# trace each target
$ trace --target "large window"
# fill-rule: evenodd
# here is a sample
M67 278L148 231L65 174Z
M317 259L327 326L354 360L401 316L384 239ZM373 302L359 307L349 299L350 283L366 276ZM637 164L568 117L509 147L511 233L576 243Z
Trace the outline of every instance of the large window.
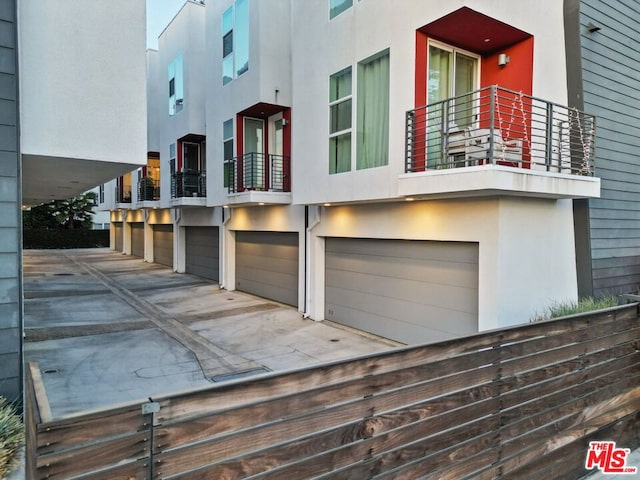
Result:
M351 170L351 142L352 120L352 68L348 67L330 77L329 86L330 131L329 146L330 150L329 159L329 172L332 174L344 172Z
M390 84L389 49L373 56L358 64L357 79L357 121L356 144L356 169L364 169L388 165L389 133L389 90Z
M227 84L247 71L249 67L249 11L248 0L236 0L235 4L228 8L222 15L222 56L223 84Z
M183 56L180 54L169 64L168 69L169 104L169 115L172 116L182 110L184 101L183 65Z
M353 0L329 0L329 9L330 19L331 19L338 15L349 8L353 6Z
M234 142L233 119L230 119L223 122L223 142L224 176L224 188L228 187L230 183L233 165Z

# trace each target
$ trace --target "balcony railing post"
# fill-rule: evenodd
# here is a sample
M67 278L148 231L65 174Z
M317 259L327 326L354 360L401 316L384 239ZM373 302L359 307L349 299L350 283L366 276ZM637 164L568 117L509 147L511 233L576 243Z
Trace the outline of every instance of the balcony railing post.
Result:
M409 111L406 113L405 136L405 173L409 173L413 171L414 167L413 151L412 144L413 139L414 119L415 115L413 111Z
M546 116L546 141L545 158L545 162L546 170L551 171L552 147L553 121L553 104L547 101ZM561 173L562 169L561 158L559 158L558 165L558 172Z
M490 160L490 163L495 164L494 149L494 132L495 126L496 104L498 100L497 95L497 86L493 84L490 88L490 96L489 129L489 143L488 156Z

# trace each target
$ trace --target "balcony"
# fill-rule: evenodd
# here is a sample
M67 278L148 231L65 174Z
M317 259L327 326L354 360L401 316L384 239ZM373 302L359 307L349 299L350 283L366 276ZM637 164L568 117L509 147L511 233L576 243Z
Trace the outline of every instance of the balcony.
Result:
M280 155L251 152L234 158L228 162L228 166L226 172L229 197L229 204L287 204L291 202L290 163L290 157Z
M399 196L476 196L504 194L556 198L583 198L599 196L600 182L594 175L595 118L578 110L498 87L492 86L464 95L444 100L409 111L406 116L406 153L405 174L399 177Z
M173 173L171 177L171 203L174 205L206 205L206 172L202 171L189 170L187 171Z
M159 181L148 177L142 177L138 182L138 201L160 201L160 185Z

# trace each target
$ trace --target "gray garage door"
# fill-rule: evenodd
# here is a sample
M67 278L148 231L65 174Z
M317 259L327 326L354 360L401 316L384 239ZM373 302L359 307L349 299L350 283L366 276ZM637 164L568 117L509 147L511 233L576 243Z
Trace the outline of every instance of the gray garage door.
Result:
M115 251L120 252L120 254L123 250L123 223L121 222L114 222L113 224L115 240Z
M168 266L173 267L173 225L153 225L153 242L154 262Z
M219 281L219 231L218 227L185 227L185 271L189 273L213 280Z
M144 257L144 223L132 223L131 226L132 253L133 256Z
M404 343L418 343L436 341L478 332L478 245L474 243L363 239L326 238L325 291L325 317L330 320Z
M298 299L298 233L271 232L236 232L236 289L297 307Z

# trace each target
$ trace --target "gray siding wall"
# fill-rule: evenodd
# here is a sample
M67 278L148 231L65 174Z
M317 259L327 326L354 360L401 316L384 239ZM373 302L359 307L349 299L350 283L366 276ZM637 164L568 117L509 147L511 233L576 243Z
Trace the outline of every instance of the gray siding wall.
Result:
M579 35L581 52L582 100L584 110L597 116L596 174L603 181L601 198L588 200L587 221L575 235L588 235L590 258L578 258L579 265L590 262L592 294L597 295L611 293L636 292L640 284L640 0L579 0L579 31L572 34ZM570 82L570 98L576 99L578 93ZM595 32L588 32L589 23L601 28ZM566 4L577 0L567 0Z
M21 236L21 188L18 131L18 86L16 24L16 1L2 1L0 5L0 395L12 400L21 397L22 389L22 339Z

